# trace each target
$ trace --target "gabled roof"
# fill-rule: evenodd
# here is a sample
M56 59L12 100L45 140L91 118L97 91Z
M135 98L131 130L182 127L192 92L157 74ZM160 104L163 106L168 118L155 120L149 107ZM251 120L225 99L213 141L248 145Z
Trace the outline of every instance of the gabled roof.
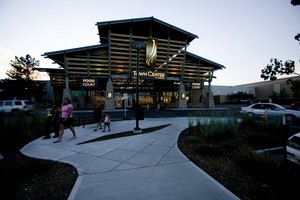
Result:
M61 50L50 52L46 52L40 56L42 56L46 57L50 56L62 54L74 52L83 51L94 49L105 47L109 46L106 44L99 44L101 45L97 44L99 45L95 45L89 46L81 47L69 49Z
M87 52L89 51L89 55L90 57L94 56L98 56L99 57L101 49L107 49L107 44L100 44L96 45L81 47L75 48L62 50L50 52L47 52L41 55L45 57L45 58L49 58L51 59L61 66L65 66L63 65L64 61L64 57L66 54L70 54L74 56L72 57L77 57L74 55L81 56L87 56Z
M225 68L225 66L212 61L202 57L189 52L186 52L187 60L189 56L190 57L193 57L191 58L196 59L200 61L200 62L204 62L208 64L213 65L215 70L217 70Z
M166 33L171 30L171 37L174 37L179 40L183 41L187 40L187 43L189 43L196 38L198 38L198 36L175 26L157 19L152 16L153 17L138 18L118 20L99 22L95 23L98 27L101 42L107 40L108 34L108 29L111 28L118 31L125 31L125 28L129 30L129 26L138 27L133 31L136 31L136 33L143 33L143 35L148 34L149 34L151 31L153 35L161 35L165 37L159 37L162 38L167 38L168 34ZM136 34L134 35L138 35L140 34ZM151 24L151 29L150 27Z

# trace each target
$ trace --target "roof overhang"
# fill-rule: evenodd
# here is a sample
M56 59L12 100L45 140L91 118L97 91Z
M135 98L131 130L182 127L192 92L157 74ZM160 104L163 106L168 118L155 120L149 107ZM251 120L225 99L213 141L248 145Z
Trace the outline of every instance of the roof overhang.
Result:
M63 54L75 52L81 51L85 51L93 49L101 48L109 46L106 44L99 44L97 45L88 46L69 49L61 50L50 52L46 52L40 56L44 56L46 58L50 56Z
M98 27L100 39L101 42L106 43L107 37L107 30L112 27L120 27L120 29L124 29L124 27L129 27L133 25L138 24L137 29L144 30L147 25L147 27L151 24L153 27L149 31L153 34L161 34L167 31L163 31L166 30L170 31L174 34L171 35L176 35L177 37L181 37L182 42L183 41L187 40L188 45L192 40L193 40L199 37L198 36L175 26L157 19L152 16L153 17L138 18L119 20L108 21L100 22L95 23Z
M99 45L95 45L82 47L75 48L62 50L50 52L46 52L43 54L41 55L45 57L45 58L49 58L51 59L56 63L63 67L64 67L64 59L65 55L70 54L80 54L84 56L88 53L85 52L90 51L94 51L104 49L105 49L109 46L106 44L97 44Z
M186 55L198 60L203 63L210 65L212 65L214 68L214 70L220 70L224 68L225 70L225 66L220 64L207 59L202 57L189 52L186 52Z

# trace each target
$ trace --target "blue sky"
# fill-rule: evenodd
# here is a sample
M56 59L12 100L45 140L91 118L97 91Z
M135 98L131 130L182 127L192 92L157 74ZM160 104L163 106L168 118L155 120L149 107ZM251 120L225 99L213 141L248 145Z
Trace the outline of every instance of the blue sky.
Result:
M296 72L300 74L300 45L293 37L300 32L300 6L294 6L290 4L290 0L253 0L249 1L237 0L191 0L187 1L171 0L154 0L150 1L136 0L81 0L45 0L41 1L31 0L0 0L0 78L5 78L5 72L11 68L9 62L16 56L20 57L28 54L40 61L40 67L55 67L50 59L45 59L40 55L46 52L99 44L99 40L96 23L103 21L148 17L152 16L197 35L199 38L194 40L188 48L188 51L223 65L227 68L214 73L217 78L213 80L213 85L238 85L261 81L260 72L269 62L271 58L277 58L285 61L289 59L296 61Z

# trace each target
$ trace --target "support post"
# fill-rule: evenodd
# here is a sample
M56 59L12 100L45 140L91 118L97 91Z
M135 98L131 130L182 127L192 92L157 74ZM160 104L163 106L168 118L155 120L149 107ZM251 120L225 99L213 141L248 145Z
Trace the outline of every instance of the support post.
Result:
M136 97L135 110L136 126L133 130L133 133L140 134L138 133L142 133L142 129L139 126L139 112L141 112L139 106L139 51L146 46L145 42L139 41L133 41L132 40L131 45L132 48L137 50L137 59L136 76Z

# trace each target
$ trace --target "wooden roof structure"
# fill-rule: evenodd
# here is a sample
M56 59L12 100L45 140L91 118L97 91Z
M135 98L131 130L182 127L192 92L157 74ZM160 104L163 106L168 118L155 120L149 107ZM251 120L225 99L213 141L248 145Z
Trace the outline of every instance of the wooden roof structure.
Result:
M83 76L98 77L106 80L111 77L118 79L129 79L131 71L136 69L137 59L137 55L136 50L131 47L131 41L145 41L149 38L157 38L157 56L156 65L151 70L166 73L167 79L188 82L193 82L206 81L210 80L214 70L226 68L222 65L214 62L186 51L189 44L199 36L191 33L152 17L142 18L100 22L95 23L99 30L100 44L96 45L56 51L43 53L43 57L51 59L61 67L58 69L43 69L50 74L53 86L65 86L66 77L68 77L70 87L76 87L80 86L79 77ZM140 70L150 70L145 64L146 49L140 50Z

